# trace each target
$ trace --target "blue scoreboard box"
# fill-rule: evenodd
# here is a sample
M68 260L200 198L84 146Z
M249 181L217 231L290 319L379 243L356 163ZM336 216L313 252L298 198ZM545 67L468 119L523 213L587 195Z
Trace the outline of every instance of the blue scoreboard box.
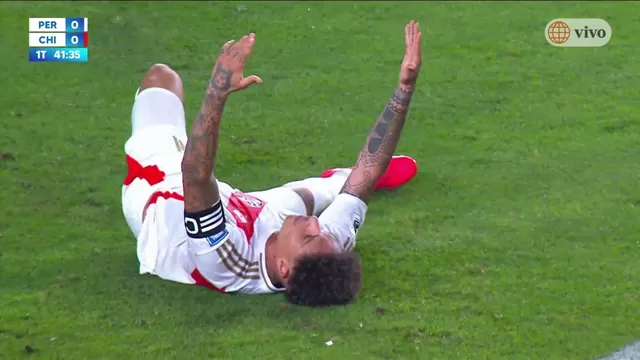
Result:
M88 62L88 18L29 18L29 62Z

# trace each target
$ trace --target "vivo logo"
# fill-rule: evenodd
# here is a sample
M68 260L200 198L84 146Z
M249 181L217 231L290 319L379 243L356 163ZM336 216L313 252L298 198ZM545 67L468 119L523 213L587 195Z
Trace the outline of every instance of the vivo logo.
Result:
M610 41L612 34L611 26L604 19L588 18L581 19L579 18L570 18L566 19L555 19L549 22L545 28L545 37L551 45L559 47L600 47L605 45Z

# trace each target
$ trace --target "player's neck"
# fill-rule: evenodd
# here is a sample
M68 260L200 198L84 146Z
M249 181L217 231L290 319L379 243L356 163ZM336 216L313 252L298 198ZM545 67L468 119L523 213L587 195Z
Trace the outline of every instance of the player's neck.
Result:
M278 287L282 287L282 282L279 275L278 275L274 248L276 243L279 232L277 231L270 235L266 242L265 247L265 257L267 273L272 284Z

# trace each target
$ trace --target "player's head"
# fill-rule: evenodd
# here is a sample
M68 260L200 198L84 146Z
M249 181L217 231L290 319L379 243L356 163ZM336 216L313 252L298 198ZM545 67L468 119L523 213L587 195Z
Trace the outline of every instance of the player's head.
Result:
M334 253L305 254L298 257L286 286L285 295L288 301L294 304L316 307L340 305L345 305L353 301L358 295L362 285L362 278L360 261L354 252L338 252Z
M341 251L338 245L333 237L322 232L317 218L313 216L291 216L286 218L279 233L276 248L276 264L278 273L286 289L285 295L290 302L301 305L316 306L342 305L350 302L358 295L362 281L360 262L354 253Z

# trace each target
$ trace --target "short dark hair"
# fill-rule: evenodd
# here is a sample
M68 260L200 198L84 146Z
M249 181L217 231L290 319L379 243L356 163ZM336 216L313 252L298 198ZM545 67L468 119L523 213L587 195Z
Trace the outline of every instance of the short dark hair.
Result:
M362 286L362 276L360 260L354 252L339 252L338 253L308 254L300 256L293 267L291 277L288 282L285 292L286 299L293 304L314 307L345 305L351 302L357 297Z

